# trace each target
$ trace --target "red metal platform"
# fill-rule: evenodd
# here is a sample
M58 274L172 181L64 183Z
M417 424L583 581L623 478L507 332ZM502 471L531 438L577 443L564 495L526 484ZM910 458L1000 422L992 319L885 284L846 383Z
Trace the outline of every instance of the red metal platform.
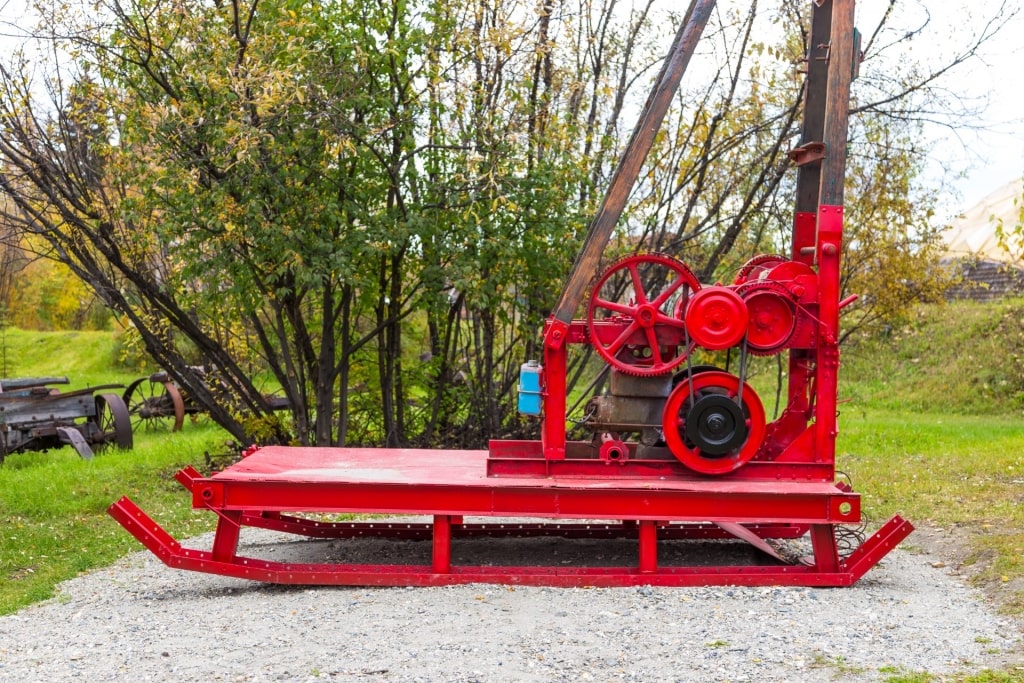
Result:
M896 516L848 557L840 558L836 547L835 526L860 522L860 496L844 487L822 482L728 480L719 478L689 480L603 477L598 480L572 476L488 478L487 451L268 447L252 451L240 462L207 478L189 467L177 477L192 492L194 508L214 511L220 518L211 551L185 549L126 497L111 505L110 514L169 566L276 583L364 585L437 585L480 582L565 586L772 584L838 586L851 585L913 529L910 524ZM314 537L355 538L365 536L431 539L431 564L292 564L237 556L239 533L244 526L262 527ZM526 566L453 566L452 540L479 535L632 538L637 542L636 563L619 567L565 566L556 562ZM808 563L737 566L659 566L658 543L667 539L740 537L768 551L764 538L791 538L808 532L814 556ZM324 523L286 514L306 512L387 515L431 515L433 523L392 525L385 521ZM547 520L617 520L613 523L501 523L507 517ZM462 525L462 517L494 518L494 524Z

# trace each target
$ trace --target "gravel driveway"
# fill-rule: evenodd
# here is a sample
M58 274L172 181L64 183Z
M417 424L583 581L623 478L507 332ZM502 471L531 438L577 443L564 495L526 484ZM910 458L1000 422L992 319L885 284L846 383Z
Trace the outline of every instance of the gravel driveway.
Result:
M57 598L0 619L0 681L15 683L34 681L363 681L877 681L899 673L922 671L939 674L1021 661L1021 625L998 615L934 556L899 548L852 588L671 588L561 589L477 585L437 588L317 588L273 586L168 569L146 551L134 554L109 567L62 584ZM317 547L315 542L290 540L262 530L246 530L241 543L284 553ZM208 548L209 536L195 541Z

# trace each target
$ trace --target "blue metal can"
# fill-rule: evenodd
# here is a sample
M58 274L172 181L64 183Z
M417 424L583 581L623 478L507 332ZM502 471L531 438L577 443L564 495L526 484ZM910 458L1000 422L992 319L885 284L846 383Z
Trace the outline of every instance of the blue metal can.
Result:
M521 366L518 392L518 412L524 415L537 416L541 415L541 381L542 367L537 360L529 360Z

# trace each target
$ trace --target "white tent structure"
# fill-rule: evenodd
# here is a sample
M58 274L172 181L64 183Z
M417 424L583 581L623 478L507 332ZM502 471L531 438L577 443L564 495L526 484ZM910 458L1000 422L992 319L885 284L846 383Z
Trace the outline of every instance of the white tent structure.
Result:
M1024 221L1024 179L1018 179L1008 183L984 198L981 202L959 216L945 234L946 250L942 260L955 266L959 272L961 280L946 293L951 298L964 298L982 301L1024 293L1024 239L1017 230ZM997 232L1000 227L1009 237L1009 251L1000 245Z
M988 195L977 204L956 218L945 237L947 247L945 257L952 260L972 259L1004 263L1020 267L1022 263L1020 259L1021 253L1008 253L997 242L997 226L1001 225L1005 231L1012 232L1022 221L1024 210L1024 179L1016 179Z

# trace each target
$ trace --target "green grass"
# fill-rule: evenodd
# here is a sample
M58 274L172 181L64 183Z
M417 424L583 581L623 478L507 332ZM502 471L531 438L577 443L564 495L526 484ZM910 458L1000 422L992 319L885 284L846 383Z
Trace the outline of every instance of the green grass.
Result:
M827 657L821 654L816 654L810 664L810 668L829 668L835 670L837 678L856 675L864 673L867 670L863 667L852 665L841 655L831 657Z
M1001 519L1024 523L1020 502L1023 491L1019 483L1024 477L1024 421L1014 417L943 415L920 413L897 414L876 409L857 411L847 409L840 415L839 467L851 475L857 487L871 491L867 513L894 511L941 524L958 523L991 524Z
M189 497L171 476L185 464L202 464L204 451L221 452L227 436L214 425L190 423L178 434L136 432L134 450L103 449L91 460L82 460L71 447L7 455L0 467L0 615L53 595L56 584L85 571L106 565L141 546L106 514L106 508L122 495L130 495L178 533L186 536L210 528L210 520L191 511ZM120 362L117 334L109 332L28 332L8 327L0 332L0 376L7 378L42 377L68 377L70 384L53 386L61 391L113 384L125 385L153 370L133 370Z
M205 450L215 453L224 451L225 434L215 426L188 424L180 433L136 433L134 450L104 449L91 460L83 460L69 446L45 452L29 452L9 455L0 469L0 612L5 614L36 601L52 597L56 584L83 572L110 564L118 558L142 547L105 513L108 506L123 495L129 495L177 536L186 537L211 529L213 520L190 509L191 498L173 478L173 474L187 463L203 467Z
M962 303L920 308L907 323L893 328L889 334L843 350L840 390L840 431L836 465L850 475L857 490L864 494L864 513L879 521L896 512L915 522L955 530L967 546L967 562L976 566L974 582L988 589L1005 613L1024 614L1024 300L1012 299L983 305Z
M976 581L1001 590L998 596L1005 612L1021 614L1024 608L1024 523L1024 420L1006 416L973 416L908 412L899 414L875 408L852 411L848 406L841 415L837 462L840 469L849 475L856 489L864 495L864 514L877 522L896 512L917 523L957 529L966 537L970 552L969 562L980 562Z
M925 672L919 672L895 671L883 669L879 669L879 673L890 674L884 679L886 683L949 683L1021 683L1024 679L1024 672L1013 671L1005 672L987 670L971 674L959 674L941 677Z

